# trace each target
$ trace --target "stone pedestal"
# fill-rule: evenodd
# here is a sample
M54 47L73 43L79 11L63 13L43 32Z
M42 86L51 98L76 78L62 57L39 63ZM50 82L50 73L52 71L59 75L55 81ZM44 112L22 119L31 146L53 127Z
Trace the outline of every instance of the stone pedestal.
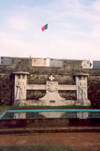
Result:
M62 104L62 101L65 101L65 98L63 98L59 95L58 90L58 82L56 81L47 81L46 84L46 92L45 96L39 99L39 100L43 101L42 100L44 101L44 105L56 106L60 105L61 102Z

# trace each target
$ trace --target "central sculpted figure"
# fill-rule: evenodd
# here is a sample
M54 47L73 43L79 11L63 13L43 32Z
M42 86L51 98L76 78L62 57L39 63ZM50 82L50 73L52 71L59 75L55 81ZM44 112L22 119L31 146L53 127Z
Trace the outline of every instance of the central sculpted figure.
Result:
M16 86L17 89L16 94L16 98L14 99L18 100L25 99L24 97L25 87L25 81L21 79L18 79Z
M79 83L78 88L79 94L78 99L83 101L84 100L86 99L86 82L82 80L80 80Z

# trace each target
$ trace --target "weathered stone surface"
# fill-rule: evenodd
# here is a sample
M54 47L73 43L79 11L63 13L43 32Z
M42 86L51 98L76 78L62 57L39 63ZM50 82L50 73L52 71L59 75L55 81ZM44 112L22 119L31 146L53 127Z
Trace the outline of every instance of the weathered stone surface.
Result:
M90 60L85 60L83 61L82 62L82 68L87 69L91 68L90 67Z
M35 59L32 59L32 66L41 66L42 67L47 66L46 59L37 58L33 58Z
M1 57L1 65L12 65L12 58L8 57Z
M50 67L63 67L63 60L54 59L50 59Z
M96 69L100 69L100 61L93 61L93 68Z
M46 90L46 85L40 84L27 84L26 89L29 90Z

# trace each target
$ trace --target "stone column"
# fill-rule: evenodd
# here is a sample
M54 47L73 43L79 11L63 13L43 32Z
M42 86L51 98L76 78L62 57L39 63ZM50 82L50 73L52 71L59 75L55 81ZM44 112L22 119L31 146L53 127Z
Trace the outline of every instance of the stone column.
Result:
M23 104L26 99L26 89L27 79L27 75L30 73L26 72L13 72L15 78L14 79L14 105L19 105L20 106L25 105Z
M75 76L75 81L77 89L76 92L77 97L76 104L77 105L89 106L90 105L90 101L88 100L87 85L87 78L89 75L90 74L80 73L78 74L73 75Z

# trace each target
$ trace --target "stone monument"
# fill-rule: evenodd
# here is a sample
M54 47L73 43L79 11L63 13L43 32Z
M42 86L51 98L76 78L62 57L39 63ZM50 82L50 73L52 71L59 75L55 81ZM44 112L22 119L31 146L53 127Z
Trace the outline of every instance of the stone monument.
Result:
M30 73L26 72L14 72L13 74L15 75L14 98L14 105L24 106L25 105L44 105L53 106L70 105L77 105L88 106L90 105L90 101L88 100L87 87L87 80L88 74L81 73L77 74L74 74L75 80L75 84L77 85L60 85L59 86L58 81L55 81L55 77L52 75L51 74L46 82L46 84L27 84L27 75ZM46 93L44 97L40 98L38 99L40 100L26 100L26 91L29 90L46 90ZM59 90L68 90L72 91L72 90L76 91L76 100L67 100L59 95Z

